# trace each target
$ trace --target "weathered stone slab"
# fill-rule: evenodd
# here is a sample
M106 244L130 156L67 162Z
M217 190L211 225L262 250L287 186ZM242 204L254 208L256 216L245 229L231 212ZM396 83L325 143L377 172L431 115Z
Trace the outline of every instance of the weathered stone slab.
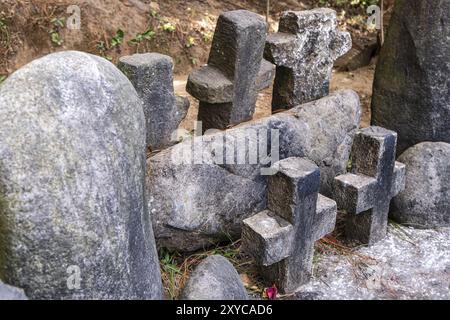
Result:
M339 31L337 21L336 13L333 9L322 8L306 11L288 11L283 13L280 19L279 32L268 36L265 49L264 57L277 66L273 94L272 109L288 109L300 104L321 98L328 95L332 68L335 60L350 50L352 41L349 33Z
M174 143L171 140L172 134L178 127L180 123L186 116L189 106L189 102L187 99L175 96L173 82L173 60L168 56L157 53L146 53L120 57L118 66L130 80L143 101L147 132L147 145L153 150L161 149Z
M210 256L200 263L191 274L187 283L181 295L181 300L248 300L248 295L238 273L230 262L222 256L218 255Z
M314 242L320 239L328 229L335 226L337 207L334 201L322 196L319 204L318 195L320 184L320 171L316 164L308 159L291 157L277 162L274 166L279 171L274 175L269 177L268 192L268 207L272 214L272 218L282 222L284 228L283 236L280 236L279 228L273 228L273 223L269 223L266 217L261 218L262 213L244 220L243 249L255 257L265 279L271 284L275 284L277 288L286 293L294 292L299 286L309 281L312 274L312 258L314 250ZM245 234L257 234L263 237L266 241L254 241L257 237L249 237ZM263 259L257 257L261 255L269 259ZM269 241L273 236L277 241ZM286 232L289 225L291 230ZM267 224L272 224L268 229Z
M147 183L149 207L152 213L154 229L160 246L183 251L195 250L219 241L240 237L243 220L267 208L267 176L262 176L262 169L268 168L272 163L263 161L249 162L249 148L244 148L247 159L246 164L237 164L240 152L232 153L233 164L219 156L217 144L226 140L227 150L232 148L237 141L246 140L247 146L259 144L260 133L268 136L267 145L258 151L266 151L266 155L270 155L272 138L269 132L273 129L279 132L279 159L298 156L311 158L321 169L321 193L327 196L332 195L331 188L335 176L346 172L353 136L359 126L361 111L357 94L350 90L336 92L327 97L292 109L255 122L239 126L221 133L186 140L148 159L148 170ZM192 150L195 155L201 155L199 162L194 163L189 155Z
M399 155L407 149L418 143L426 141L438 141L450 143L450 65L448 56L450 51L450 1L406 0L397 0L395 4L385 41L378 60L375 75L372 100L372 124L388 128L397 132L399 136L397 154Z
M200 101L198 119L203 122L203 129L223 129L251 119L255 109L258 88L256 80L260 70L267 30L266 23L260 15L244 10L236 10L221 14L218 20L207 66L198 71L194 71L193 76L189 77L186 90ZM262 81L259 85L263 85Z
M346 237L367 244L372 245L386 236L389 210L391 200L404 186L404 165L395 162L395 156L397 136L395 132L379 127L369 127L362 130L356 134L353 144L351 162L352 160L352 173L342 175L335 178L334 198L337 202L338 208L347 211Z
M70 51L52 54L34 61L12 74L0 87L0 173L2 208L0 219L0 273L3 280L12 285L23 288L30 299L160 299L162 295L160 271L150 218L148 214L145 191L145 124L142 103L131 83L118 69L105 59L85 53Z
M406 188L395 197L393 201L393 207L391 213L391 217L400 223L409 225L418 228L429 228L450 227L450 144L442 142L422 142L408 149L399 157L399 161L403 162L406 166Z

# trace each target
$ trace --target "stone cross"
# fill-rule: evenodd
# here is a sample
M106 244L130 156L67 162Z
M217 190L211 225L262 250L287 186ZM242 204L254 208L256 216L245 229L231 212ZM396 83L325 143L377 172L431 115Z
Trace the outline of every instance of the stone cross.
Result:
M168 56L157 53L146 53L120 57L118 66L121 71L128 77L138 93L143 102L144 112L146 120L147 132L147 145L152 150L162 149L173 144L172 135L186 115L189 107L189 99L174 95L173 76L173 60Z
M334 184L334 197L340 210L345 210L348 214L346 224L346 234L349 239L356 240L362 243L371 245L386 237L389 209L391 199L405 188L405 165L395 161L397 133L380 127L373 126L364 129L355 135L351 154L352 172L336 177Z
M332 68L335 60L350 50L352 42L350 34L346 32L340 32L337 28L337 19L335 10L324 8L305 11L288 11L283 13L280 20L278 33L268 34L265 50L264 57L276 65L276 74L273 92L272 109L287 109L328 95Z
M299 286L308 282L312 274L312 262L314 250L314 243L334 229L336 218L336 203L332 200L318 194L320 183L320 172L318 167L311 161L305 158L293 158L283 159L274 165L278 173L269 177L268 192L268 209L244 220L242 234L243 250L253 256L263 276L269 284L275 284L280 291L286 293L294 292Z
M267 28L265 21L260 15L244 10L237 10L223 13L218 20L207 65L191 73L188 79L186 90L200 101L198 119L202 124L203 130L213 129L224 129L228 127L251 119L254 113L258 90L261 86L265 86L264 81L257 82L257 78L268 74L268 69L262 70L261 66L266 38Z

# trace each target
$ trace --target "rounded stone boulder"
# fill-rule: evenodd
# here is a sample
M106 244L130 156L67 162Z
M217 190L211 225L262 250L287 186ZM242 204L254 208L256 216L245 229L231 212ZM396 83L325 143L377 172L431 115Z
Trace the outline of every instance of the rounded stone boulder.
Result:
M401 223L407 224L419 228L427 228L446 227L450 226L450 144L442 142L422 142L408 149L399 157L399 161L406 165L406 189L394 198L394 206L391 214L392 218Z
M199 264L190 276L188 281L181 295L181 300L248 300L248 295L238 273L230 262L222 256L218 255L214 255L207 258Z
M27 296L33 299L159 299L162 295L160 272L152 228L145 197L145 160L146 132L142 103L131 83L113 64L102 58L81 52L69 51L49 55L34 61L15 72L0 87L0 226L0 278L10 284L24 289Z

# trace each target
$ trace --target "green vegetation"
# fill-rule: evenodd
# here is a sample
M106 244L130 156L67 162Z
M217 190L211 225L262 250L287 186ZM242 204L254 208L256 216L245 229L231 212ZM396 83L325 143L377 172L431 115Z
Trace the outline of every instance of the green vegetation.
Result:
M125 34L123 30L119 29L116 32L115 36L111 38L110 47L113 48L117 46L119 46L123 43L124 35Z
M156 32L155 32L150 28L145 31L146 32L136 34L135 37L128 42L131 45L138 45L145 40L151 40L156 36Z
M64 28L65 24L65 18L61 17L56 17L51 20L51 23L52 27L49 31L51 41L54 45L61 46L64 42L60 34L60 29Z

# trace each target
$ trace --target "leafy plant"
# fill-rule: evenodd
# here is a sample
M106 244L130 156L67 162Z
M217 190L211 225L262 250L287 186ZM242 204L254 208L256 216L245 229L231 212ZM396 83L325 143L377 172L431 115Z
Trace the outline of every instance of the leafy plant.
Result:
M117 46L119 46L123 43L124 35L124 31L120 29L118 29L114 37L112 37L111 42L111 48L113 48Z
M5 79L6 81L7 76L5 75L0 75L0 83L2 83Z
M173 23L167 22L163 24L162 27L163 30L169 32L174 32L176 29L175 25L171 24Z
M212 39L213 38L213 34L210 32L202 32L202 36L203 40L205 43L209 43Z
M5 29L6 31L7 27L6 21L5 21L2 19L0 19L0 30L4 31Z
M189 48L195 46L195 38L191 37L188 37L186 44L186 47Z
M61 46L63 43L63 41L58 31L57 31L53 29L49 31L50 33L52 43L53 43L58 46Z
M50 35L51 41L54 45L60 46L63 44L63 40L59 32L59 30L65 26L65 18L63 17L55 17L50 21L53 27L48 31Z
M156 34L150 27L149 29L142 33L141 33L136 34L136 36L128 42L130 45L136 45L140 43L145 40L150 40L154 38Z
M63 28L65 25L65 18L63 17L59 18L61 17L56 17L51 20L51 23L57 28Z

